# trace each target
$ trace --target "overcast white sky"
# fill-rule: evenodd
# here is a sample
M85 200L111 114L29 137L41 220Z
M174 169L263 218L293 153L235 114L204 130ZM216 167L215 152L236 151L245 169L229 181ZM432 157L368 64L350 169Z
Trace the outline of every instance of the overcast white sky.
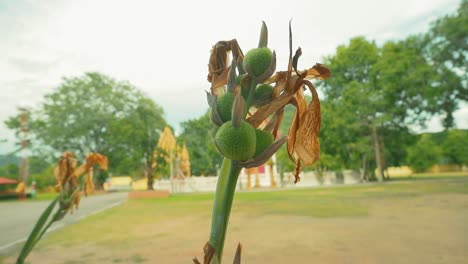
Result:
M384 1L366 0L342 1L336 0L272 1L211 1L207 0L187 1L150 1L82 0L78 1L52 0L0 0L0 140L6 138L9 142L0 144L0 154L11 149L14 136L3 126L3 120L14 114L18 105L37 106L43 96L59 85L63 76L78 76L87 71L99 71L118 80L127 80L142 90L164 108L166 120L178 130L180 121L198 117L207 109L204 91L210 86L206 80L207 66L210 48L216 41L237 38L244 52L256 46L262 19L269 27L270 45L278 54L278 69L285 69L288 52L288 22L292 17L294 40L293 47L301 46L303 51L301 65L312 65L326 55L333 54L336 47L347 42L352 36L363 35L380 43L386 40L397 39L427 30L430 22L438 17L455 11L461 0L394 0ZM456 114L458 127L468 128L468 106L464 105ZM436 131L441 129L439 121L435 119L429 123L429 130Z

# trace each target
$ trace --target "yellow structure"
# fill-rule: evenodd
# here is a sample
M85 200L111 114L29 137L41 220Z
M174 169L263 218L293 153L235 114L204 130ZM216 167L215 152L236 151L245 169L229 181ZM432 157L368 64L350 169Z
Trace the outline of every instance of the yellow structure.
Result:
M23 182L19 182L15 190L16 193L24 193L25 191L25 184Z
M138 179L140 180L133 181L132 188L134 190L147 190L147 178L142 178L144 179Z
M131 177L127 176L121 176L117 177L111 177L109 181L104 184L104 190L107 191L129 190L131 190L133 185L133 181Z
M190 159L188 151L185 142L184 144L181 148L179 147L180 150L178 154L179 160L179 168L185 177L189 177L191 176L190 163Z
M162 149L168 153L172 151L176 148L176 139L169 127L166 126L163 131L157 145L157 147Z
M450 164L436 164L438 165L433 165L431 168L424 172L425 173L433 174L448 173L459 172L463 172L463 167L462 167L458 165ZM408 166L402 166L398 167L388 167L386 170L386 174L387 174L391 177L407 177L413 175L415 172Z
M176 139L172 132L170 128L166 126L163 131L163 132L160 137L158 142L157 147L165 151L167 155L165 157L166 161L170 166L170 176L172 179L173 173L173 166L172 166L174 158L174 152L177 148ZM162 155L161 153L157 153L157 151L153 152L153 156ZM153 164L153 168L157 168L156 160Z

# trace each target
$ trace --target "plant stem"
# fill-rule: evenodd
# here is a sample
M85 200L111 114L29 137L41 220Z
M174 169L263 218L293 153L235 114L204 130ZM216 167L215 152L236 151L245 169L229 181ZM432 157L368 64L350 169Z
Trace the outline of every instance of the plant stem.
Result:
M254 98L255 90L258 83L254 80L250 80L249 85L249 92L248 97L244 106L244 116L245 116L252 105Z
M215 248L219 263L221 263L224 244L231 209L238 177L242 168L239 164L228 159L224 158L218 178L213 210L210 239L209 244Z

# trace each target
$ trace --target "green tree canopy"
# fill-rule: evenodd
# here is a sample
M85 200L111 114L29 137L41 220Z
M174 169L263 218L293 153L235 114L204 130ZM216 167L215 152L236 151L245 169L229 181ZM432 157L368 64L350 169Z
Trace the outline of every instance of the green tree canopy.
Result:
M158 139L158 129L162 129L166 123L163 117L163 109L128 82L117 81L99 73L87 73L79 77L64 78L63 83L51 93L46 95L43 103L40 108L32 111L31 124L30 128L35 140L41 142L41 149L50 148L54 153L68 151L76 153L80 159L90 152L99 152L109 157L110 171L115 175L128 175L141 166L143 160L147 164L152 157L153 150ZM18 117L11 117L6 123L11 129L19 129Z
M453 129L448 131L448 134L442 145L442 149L444 156L449 160L446 162L460 165L468 165L468 131L464 130L457 130Z

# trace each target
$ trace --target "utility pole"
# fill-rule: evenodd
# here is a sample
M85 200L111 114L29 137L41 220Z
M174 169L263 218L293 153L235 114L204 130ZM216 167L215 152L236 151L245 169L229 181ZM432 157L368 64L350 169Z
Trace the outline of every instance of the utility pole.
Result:
M19 176L19 180L22 181L25 187L27 186L28 172L28 148L29 142L28 143L29 120L29 113L28 109L24 108L19 108L20 112L20 133L19 135L21 142L20 141L21 147L20 152L21 160L20 158ZM24 193L26 190L26 188L24 188Z

